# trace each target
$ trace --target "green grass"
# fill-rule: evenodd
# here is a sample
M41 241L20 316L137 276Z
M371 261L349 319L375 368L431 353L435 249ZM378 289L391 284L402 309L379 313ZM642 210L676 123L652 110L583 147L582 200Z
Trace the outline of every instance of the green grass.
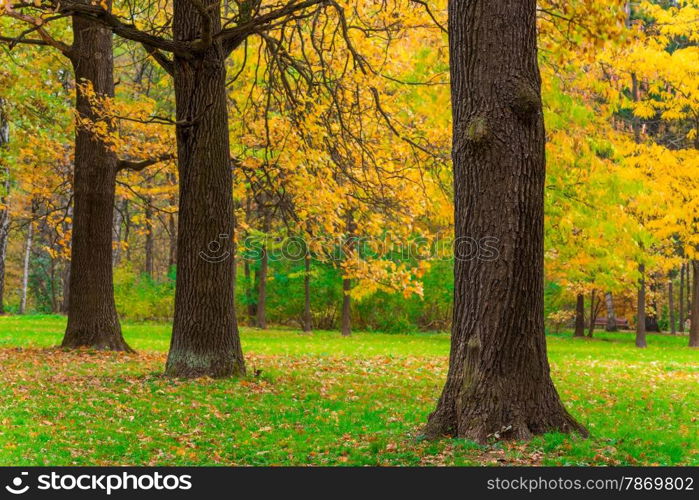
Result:
M592 431L592 439L550 434L525 443L497 443L486 447L453 438L430 443L417 439L421 425L433 408L446 374L449 339L445 334L396 335L360 333L346 339L331 331L304 335L292 330L241 330L249 371L262 370L261 377L239 380L174 381L160 377L169 341L169 324L124 324L125 338L139 353L134 355L90 352L70 353L53 348L60 340L66 319L56 316L0 317L0 465L214 465L472 465L477 464L608 465L699 465L699 424L697 420L699 351L686 348L687 337L649 335L649 349L635 349L632 334L598 334L595 340L573 340L568 334L547 337L553 377L569 410Z

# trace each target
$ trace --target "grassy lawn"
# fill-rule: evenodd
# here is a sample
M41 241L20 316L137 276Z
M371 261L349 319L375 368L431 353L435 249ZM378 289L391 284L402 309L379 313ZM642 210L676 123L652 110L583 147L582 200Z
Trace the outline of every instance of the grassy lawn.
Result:
M249 371L261 370L260 376L239 380L173 381L160 377L169 341L169 324L124 324L125 338L139 353L133 355L89 352L71 353L52 348L59 342L66 321L61 317L0 317L0 465L471 465L475 464L610 465L699 465L699 383L699 351L686 348L687 338L649 335L649 349L635 349L632 334L598 334L595 340L572 340L569 335L547 337L554 379L570 411L592 431L591 440L552 434L528 442L480 446L456 438L427 443L416 438L438 396L446 374L449 339L445 334L390 335L361 333L346 339L331 331L304 335L294 331L241 330Z

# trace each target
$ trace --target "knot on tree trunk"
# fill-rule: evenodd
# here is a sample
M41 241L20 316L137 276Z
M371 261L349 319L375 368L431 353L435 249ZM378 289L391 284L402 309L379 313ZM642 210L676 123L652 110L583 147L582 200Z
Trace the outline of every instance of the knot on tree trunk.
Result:
M521 79L512 86L510 102L510 107L515 114L522 119L529 119L537 115L542 105L539 90L529 82Z
M465 146L470 145L473 147L481 147L490 141L491 133L487 118L482 115L477 115L472 118L461 127L461 133L457 134L454 140L454 151L457 152L461 151Z

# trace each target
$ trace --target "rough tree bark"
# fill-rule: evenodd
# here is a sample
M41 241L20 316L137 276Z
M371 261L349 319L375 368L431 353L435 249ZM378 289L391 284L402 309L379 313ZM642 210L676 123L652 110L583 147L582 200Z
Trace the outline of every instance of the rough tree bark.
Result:
M636 336L635 342L637 347L642 348L647 347L646 336L646 315L645 311L646 303L645 276L645 265L640 263L639 268L640 275L637 302L637 313Z
M196 377L203 376L222 377L245 374L245 365L240 342L234 303L234 263L233 254L234 213L225 78L225 52L219 39L213 39L204 51L188 56L174 55L174 81L176 104L180 211L178 219L177 270L173 333L166 368L166 375L177 377ZM174 0L173 32L175 40L196 40L202 35L204 18L197 8L200 3L187 0ZM220 3L212 0L202 0L202 4L208 15L212 34L220 30Z
M577 295L576 306L575 324L574 337L584 337L585 322L584 318L585 314L584 307L584 295L580 293Z
M693 281L692 291L694 292L694 296L692 300L692 305L690 323L689 346L692 347L699 347L699 298L698 294L699 288L699 260L692 260L691 262Z
M5 271L6 253L9 235L10 217L9 207L7 205L10 186L9 171L7 166L4 162L0 164L0 269L0 314L5 314L4 303ZM6 112L4 99L0 97L0 150L6 147L10 139L9 121Z
M614 309L613 296L611 292L607 292L605 295L605 299L607 312L607 318L606 331L611 332L616 332L618 328L617 329L616 317Z
M483 442L489 438L522 439L550 431L588 433L565 409L551 379L544 332L543 287L543 219L545 164L545 136L541 98L541 81L537 63L536 0L449 0L449 40L451 63L456 238L496 238L500 246L500 258L495 261L459 258L458 249L455 264L454 311L448 379L436 409L430 416L426 429L426 436L454 435Z
M123 338L114 300L112 261L112 231L117 162L116 154L84 127L76 126L76 132L73 189L74 201L69 292L68 321L62 347L75 348L85 346L101 350L132 351ZM114 95L112 33L96 22L73 17L73 44L70 55L77 83L91 82L96 94L109 97ZM100 120L80 86L77 91L76 110L79 116L94 120Z

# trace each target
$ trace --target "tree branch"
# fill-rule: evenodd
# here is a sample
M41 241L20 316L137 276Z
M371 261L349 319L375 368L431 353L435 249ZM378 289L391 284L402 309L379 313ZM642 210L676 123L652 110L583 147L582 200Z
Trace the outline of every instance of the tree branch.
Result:
M119 160L117 164L117 172L124 170L141 171L148 167L161 162L171 160L175 158L175 155L171 153L167 153L154 158L143 160L138 161L124 160Z
M57 49L66 56L70 57L72 47L71 46L53 38L46 30L43 25L48 21L18 12L12 9L10 5L5 12L6 15L12 18L23 22L32 26L32 28L19 35L15 40L19 43L31 43L33 42L24 41L24 36L32 32L36 32L39 36L46 46L51 46ZM33 43L36 45L42 45L38 43ZM59 16L54 18L58 18L64 16Z
M174 76L174 62L159 50L144 43L142 45L147 53L157 62L159 66L171 76Z
M109 28L116 34L124 38L144 44L156 49L173 53L182 57L190 57L194 49L191 43L178 42L148 33L139 29L133 24L125 23L111 13L96 5L89 5L72 2L53 0L53 4L57 10L61 12L96 21Z
M291 0L285 6L261 15L257 15L250 20L233 28L229 28L221 30L214 38L223 40L224 48L228 53L234 49L250 35L268 29L270 24L280 19L294 14L298 12L313 7L331 4L329 0Z

